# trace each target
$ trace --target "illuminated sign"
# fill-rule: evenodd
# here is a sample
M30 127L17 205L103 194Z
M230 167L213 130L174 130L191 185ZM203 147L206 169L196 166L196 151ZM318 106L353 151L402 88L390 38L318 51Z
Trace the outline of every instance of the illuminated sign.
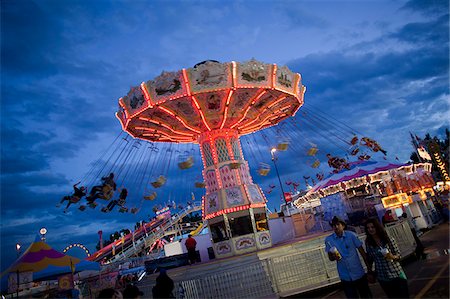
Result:
M431 153L432 153L432 157L435 163L441 174L443 181L445 182L450 180L445 164L442 160L439 146L436 142L432 141L433 142L430 142L428 146Z
M396 194L386 197L382 198L382 201L384 208L396 207L406 203L412 203L412 198L405 193L398 193L400 194Z

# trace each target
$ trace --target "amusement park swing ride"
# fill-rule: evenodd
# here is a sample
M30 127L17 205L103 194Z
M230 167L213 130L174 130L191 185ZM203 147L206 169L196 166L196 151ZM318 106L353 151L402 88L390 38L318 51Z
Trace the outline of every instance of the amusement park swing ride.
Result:
M160 76L132 88L127 95L119 99L119 109L116 115L121 124L123 131L82 180L92 190L87 199L96 198L108 202L108 206L104 206L99 210L108 213L117 205L119 212L136 214L141 210L143 202L156 201L163 198L169 202L164 205L179 209L183 204L176 204L169 194L161 195L162 190L166 187L171 166L192 175L178 175L183 178L180 184L202 190L202 214L207 223L212 236L214 251L217 257L224 257L270 247L272 243L267 223L266 208L267 200L263 191L253 180L249 163L258 165L256 173L263 178L269 175L271 168L266 154L272 147L281 152L289 151L305 159L310 168L317 171L316 180L322 180L327 166L321 162L326 153L317 144L332 144L348 157L364 160L371 159L367 151L387 153L373 139L358 136L353 129L310 107L303 106L306 88L302 85L301 76L286 68L253 60L241 63L237 62L222 63L210 60L197 64L192 68L171 72L163 72ZM347 159L327 154L328 166L336 173L348 167ZM200 176L193 174L195 161L200 155L203 167L202 178L193 183L192 179ZM95 209L97 203L93 201L79 206L82 211L89 207ZM296 189L301 183L288 180L285 184ZM69 202L78 203L83 195L70 197ZM130 206L129 199L140 197L140 203L133 202L134 206ZM316 139L302 132L305 128L314 133ZM154 205L153 212L163 209L163 205ZM266 194L276 187L271 183ZM100 177L103 184L94 187ZM248 158L244 160L244 151ZM306 186L308 181L304 175ZM332 129L333 133L325 132Z

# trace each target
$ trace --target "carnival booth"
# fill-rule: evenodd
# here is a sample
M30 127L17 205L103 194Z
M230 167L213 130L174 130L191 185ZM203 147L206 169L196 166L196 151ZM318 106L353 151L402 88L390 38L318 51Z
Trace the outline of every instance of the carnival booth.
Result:
M433 189L434 183L430 173L431 163L407 164L396 164L387 162L359 161L350 164L350 169L332 175L318 183L305 195L294 202L298 207L304 206L307 202L320 200L322 213L324 220L329 221L336 215L356 226L361 225L366 218L376 216L381 219L389 209L395 220L405 212L413 220L412 224L418 229L432 226L436 221L434 214L435 210L432 199L434 195Z

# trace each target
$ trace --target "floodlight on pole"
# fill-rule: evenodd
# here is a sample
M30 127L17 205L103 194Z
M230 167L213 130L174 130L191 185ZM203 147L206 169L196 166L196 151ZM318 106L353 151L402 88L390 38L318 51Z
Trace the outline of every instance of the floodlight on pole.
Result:
M47 232L47 229L44 227L42 227L39 232L40 232L41 236L41 240L44 241L45 241L45 236Z
M274 164L276 172L279 182L283 198L285 202L287 208L287 201L285 196L283 186L280 177L276 162L277 161L277 157L276 157L275 153L277 150L276 148L272 148L271 151L272 160Z
M19 273L19 269L17 266L16 275L16 293L18 299L19 297L19 290L20 278ZM21 247L20 243L16 243L16 247L17 257L18 259L20 255L20 251Z

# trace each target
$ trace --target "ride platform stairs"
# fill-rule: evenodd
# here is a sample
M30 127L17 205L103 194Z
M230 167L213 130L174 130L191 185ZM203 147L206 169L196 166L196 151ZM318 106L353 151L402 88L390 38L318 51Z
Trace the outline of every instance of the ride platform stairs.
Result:
M128 247L126 247L119 253L114 256L110 261L112 263L120 262L134 256L139 256L141 252L152 245L156 241L169 234L173 234L177 230L181 229L180 225L183 218L188 215L194 212L201 210L201 202L195 202L189 205L162 224L156 228L156 231L152 231L147 233L140 238L131 243Z

